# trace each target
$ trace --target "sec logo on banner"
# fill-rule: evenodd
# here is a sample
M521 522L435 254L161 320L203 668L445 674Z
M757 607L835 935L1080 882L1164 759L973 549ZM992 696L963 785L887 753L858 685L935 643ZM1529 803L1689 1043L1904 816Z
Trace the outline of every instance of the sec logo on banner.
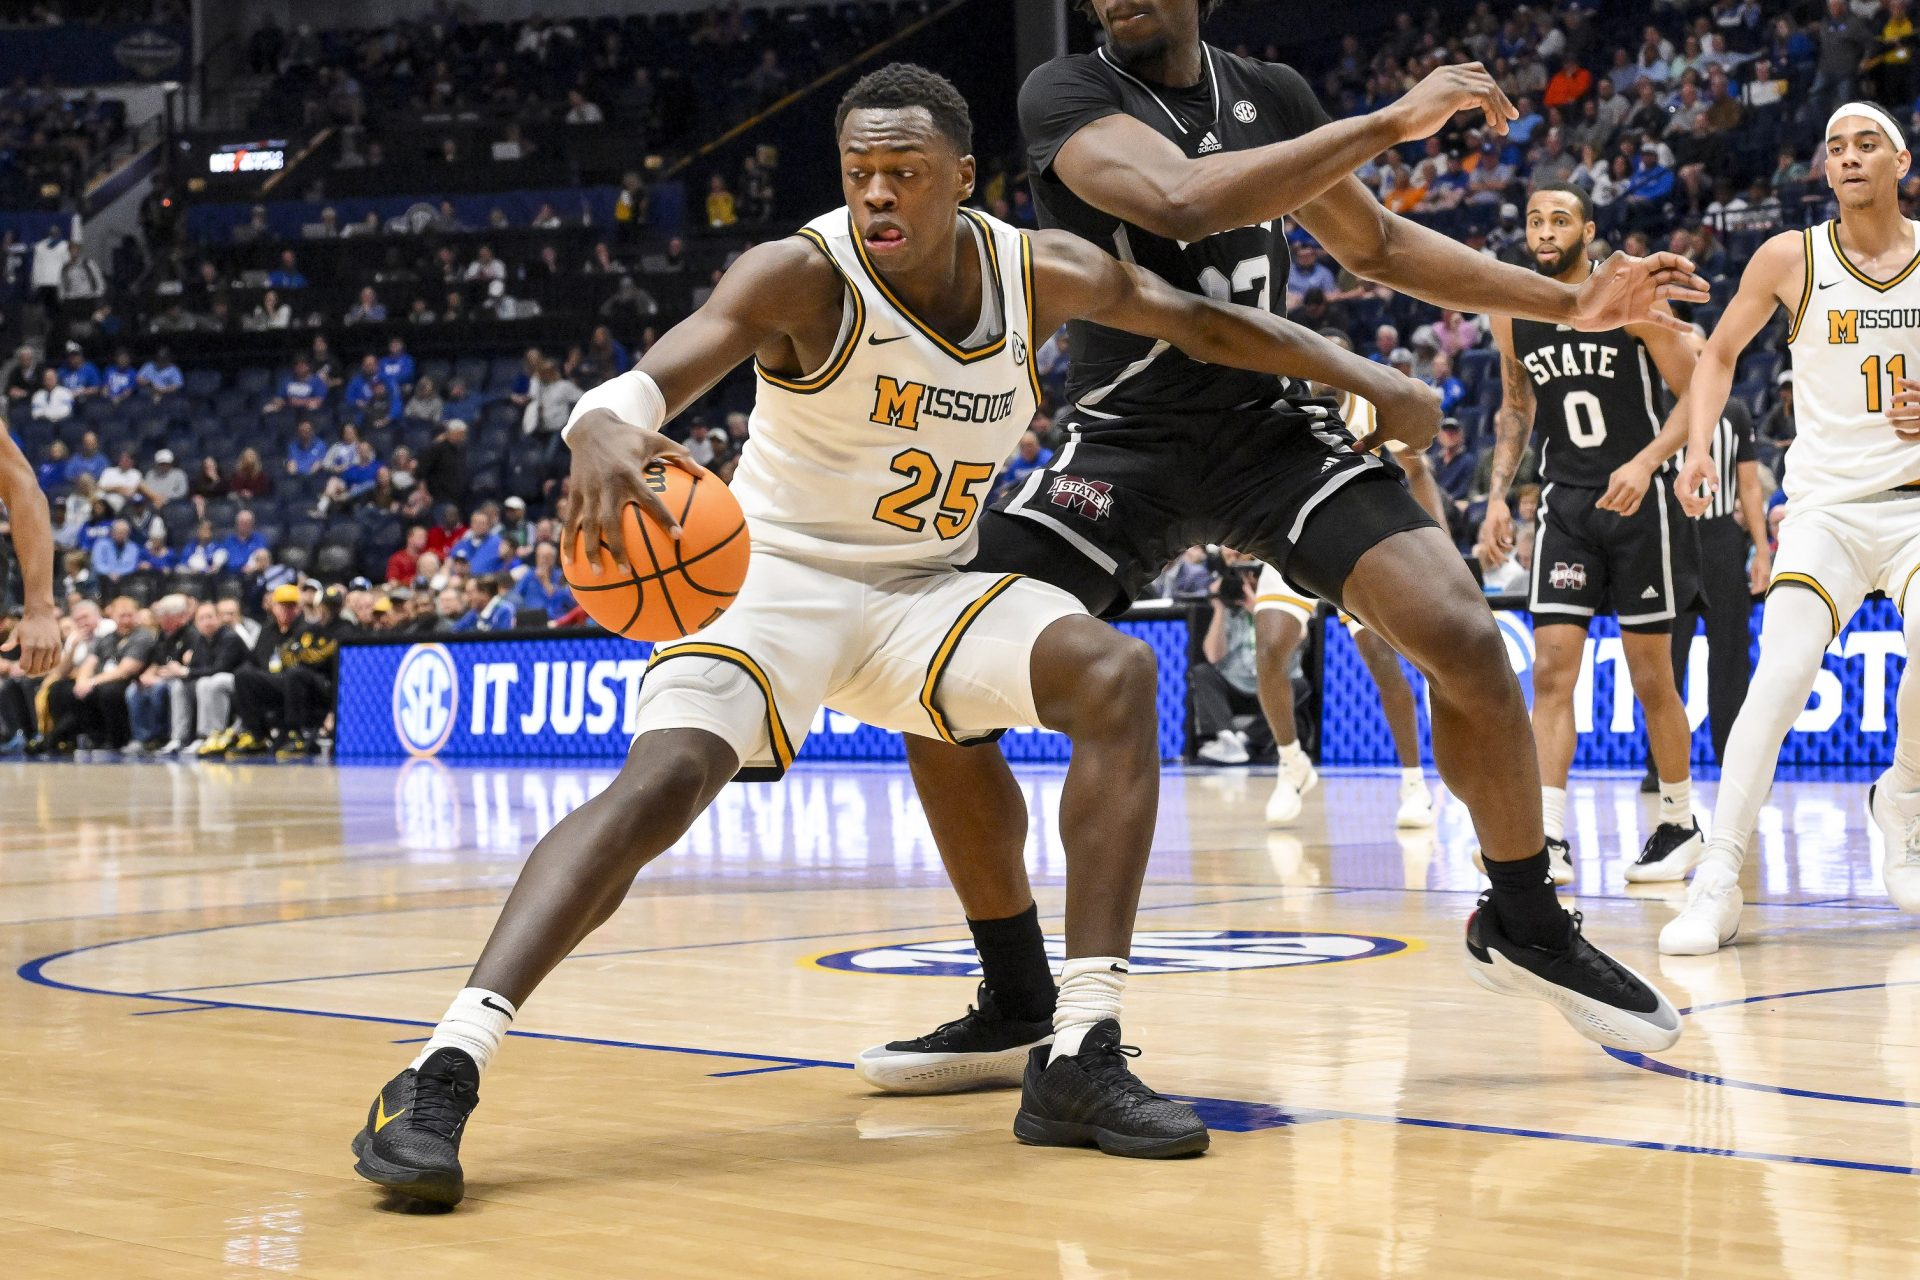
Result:
M1135 933L1130 964L1132 975L1211 972L1304 966L1374 958L1410 949L1407 941L1393 938L1350 934L1279 931L1208 930ZM980 978L983 972L972 940L903 943L886 947L839 952L818 957L812 962L822 967L852 972L894 975ZM1065 954L1064 937L1047 937L1047 952L1057 972Z
M392 715L395 733L402 747L415 757L435 755L448 742L455 724L459 698L455 664L446 646L437 644L424 644L411 647L401 662L393 684Z

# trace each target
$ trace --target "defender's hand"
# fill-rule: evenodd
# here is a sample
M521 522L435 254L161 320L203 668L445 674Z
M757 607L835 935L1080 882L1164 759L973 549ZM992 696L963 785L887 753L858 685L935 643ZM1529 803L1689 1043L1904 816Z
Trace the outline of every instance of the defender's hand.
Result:
M1514 533L1510 510L1505 500L1490 497L1475 548L1476 558L1489 567L1505 562L1514 549Z
M1436 389L1413 378L1390 372L1387 376L1386 390L1372 398L1376 411L1375 429L1354 443L1355 451L1374 452L1391 441L1399 441L1412 451L1424 451L1435 438L1441 417L1441 397Z
M1438 67L1386 110L1401 142L1421 140L1439 131L1455 114L1477 108L1482 111L1486 128L1506 136L1510 122L1518 117L1517 109L1481 62Z
M624 543L621 515L627 504L636 503L677 540L682 533L677 521L646 481L645 469L656 460L678 466L697 477L708 474L678 442L626 421L603 409L584 414L570 432L572 502L562 544L572 549L583 535L585 553L591 560L603 545L618 561L631 565Z
M62 641L60 619L50 611L39 611L29 609L15 627L6 650L0 650L9 656L15 656L22 673L30 677L42 675L51 670L57 662Z
M1617 251L1600 264L1580 287L1570 324L1580 331L1603 331L1637 323L1653 323L1678 333L1692 334L1692 326L1658 304L1674 301L1703 303L1710 298L1710 283L1695 273L1694 264L1682 255L1664 252L1638 259Z
M1719 487L1717 471L1710 450L1690 450L1676 482L1676 492L1684 512L1690 517L1698 517L1706 511Z
M1599 509L1609 511L1624 517L1632 516L1639 508L1652 482L1655 469L1635 458L1622 465L1611 474L1608 488L1596 505Z

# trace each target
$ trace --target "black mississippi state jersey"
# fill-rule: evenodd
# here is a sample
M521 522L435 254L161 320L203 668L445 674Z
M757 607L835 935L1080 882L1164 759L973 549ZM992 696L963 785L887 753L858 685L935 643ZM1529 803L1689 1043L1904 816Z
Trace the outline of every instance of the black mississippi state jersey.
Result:
M1306 82L1292 68L1245 59L1203 44L1204 72L1195 86L1174 89L1149 83L1121 68L1104 50L1052 60L1033 71L1022 89L1019 106L1040 225L1075 233L1120 258L1149 270L1179 289L1284 315L1290 253L1280 220L1224 231L1190 244L1155 234L1095 208L1075 195L1052 171L1057 152L1079 129L1110 114L1132 115L1170 140L1191 158L1267 145L1308 133L1329 120ZM1069 325L1071 370L1067 389L1081 426L1092 427L1102 418L1160 411L1202 411L1262 406L1308 394L1306 386L1280 377L1199 363L1165 343L1077 320Z
M1534 424L1539 440L1540 475L1546 483L1606 489L1613 471L1636 456L1662 429L1664 396L1655 366L1644 344L1624 329L1593 333L1564 326L1516 318L1512 323L1513 352L1532 382L1536 401ZM1662 468L1663 475L1674 470L1671 459Z

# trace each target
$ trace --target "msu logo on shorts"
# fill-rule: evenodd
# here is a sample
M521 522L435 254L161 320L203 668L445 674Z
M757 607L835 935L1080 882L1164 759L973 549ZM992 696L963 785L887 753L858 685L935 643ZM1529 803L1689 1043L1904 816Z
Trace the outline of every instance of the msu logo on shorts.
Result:
M1568 590L1583 590L1587 583L1587 573L1584 565L1556 562L1549 574L1549 581L1552 588Z
M1111 482L1089 480L1072 475L1059 475L1054 478L1048 491L1049 500L1054 505L1076 511L1085 518L1092 520L1104 518L1110 514L1114 501Z

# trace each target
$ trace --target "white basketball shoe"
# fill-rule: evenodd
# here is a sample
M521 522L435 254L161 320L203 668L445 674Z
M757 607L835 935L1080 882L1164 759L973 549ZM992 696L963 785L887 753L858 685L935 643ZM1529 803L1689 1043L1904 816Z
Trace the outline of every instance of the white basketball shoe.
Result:
M1888 895L1901 911L1911 913L1920 912L1920 812L1910 814L1902 810L1891 782L1891 768L1878 778L1869 791L1869 814L1883 836L1885 852L1884 879Z
M1719 861L1704 864L1695 874L1683 909L1661 929L1658 951L1666 955L1710 955L1733 940L1738 932L1742 903L1742 895L1737 873Z
M1297 820L1302 810L1304 797L1317 785L1318 774L1311 760L1302 752L1291 766L1283 759L1279 767L1275 789L1266 807L1266 822L1272 826L1286 826Z
M1399 805L1396 817L1396 827L1402 829L1421 829L1434 827L1436 818L1432 795L1423 778L1404 777L1400 785L1399 792Z

